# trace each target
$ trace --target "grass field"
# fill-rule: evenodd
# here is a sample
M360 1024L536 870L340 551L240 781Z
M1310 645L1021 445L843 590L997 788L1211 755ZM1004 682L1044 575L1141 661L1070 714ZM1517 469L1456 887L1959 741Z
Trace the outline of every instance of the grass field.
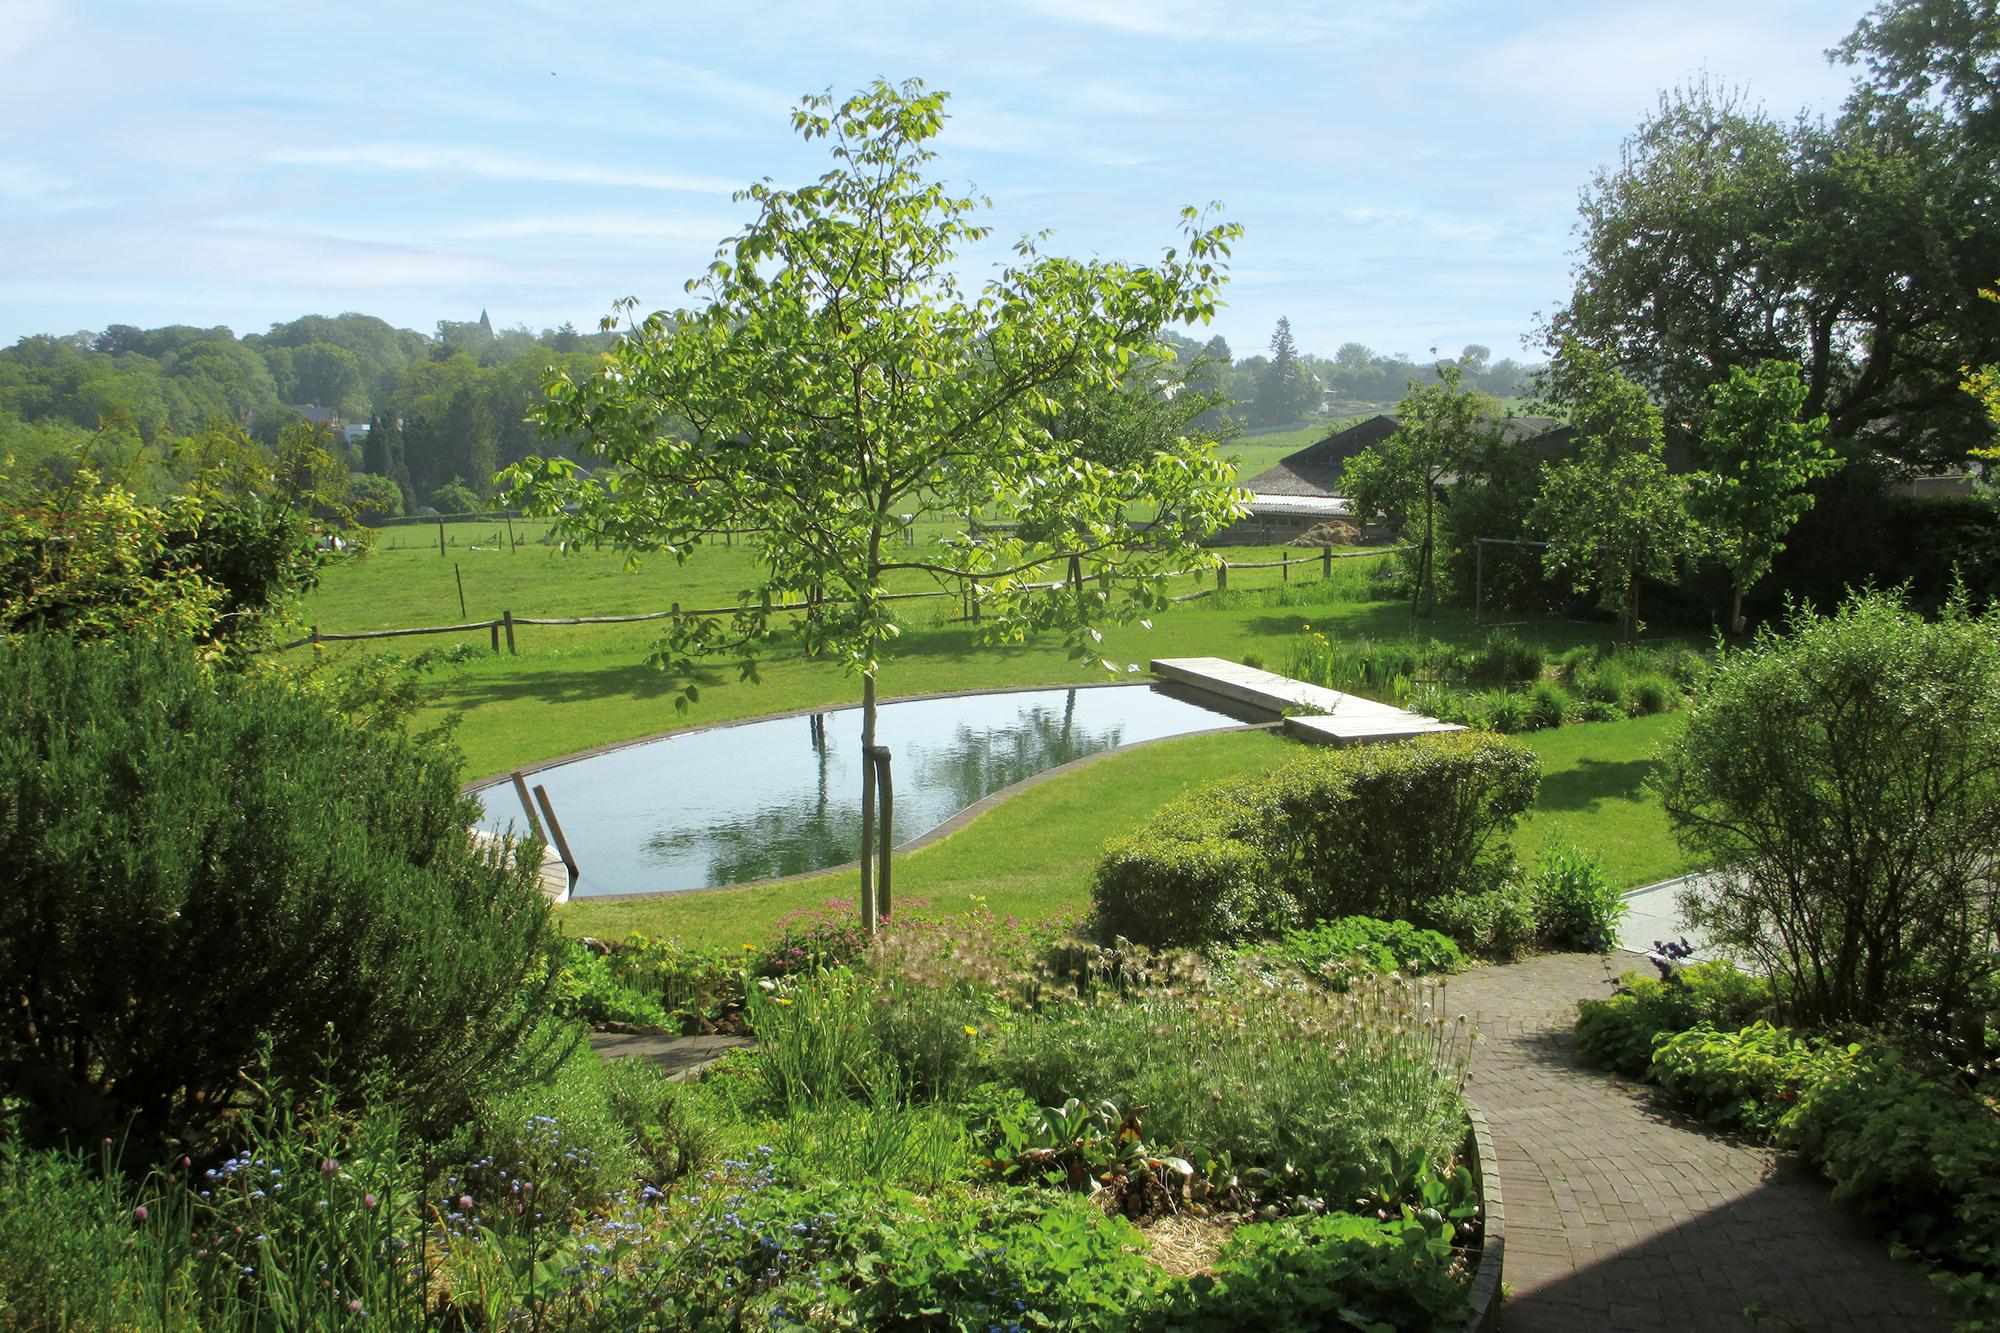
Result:
M491 655L484 632L459 639L472 650L437 670L424 722L454 716L468 778L491 775L596 745L748 716L857 702L859 683L828 662L806 662L779 644L762 665L762 683L741 682L733 666L719 663L703 678L698 703L680 712L672 682L645 664L657 625L521 627L518 656ZM515 523L521 546L509 548L503 528L454 524L442 559L434 545L385 543L372 553L332 568L306 607L306 620L331 632L488 619L509 608L519 615L623 614L681 604L725 605L752 568L744 547L707 549L685 566L655 560L630 571L614 552L562 552L542 543L543 525ZM1107 758L1009 800L959 832L899 861L899 896L964 907L978 893L995 909L1026 915L1083 904L1097 848L1191 785L1277 763L1291 743L1251 732L1171 741ZM1157 617L1152 625L1108 628L1102 655L1123 666L1162 656L1216 655L1283 668L1288 642L1309 625L1339 638L1401 638L1411 633L1406 607L1366 595L1367 557L1335 563L1335 578L1323 582L1316 563L1290 571L1237 571L1228 592L1186 603ZM1637 884L1684 869L1643 779L1672 718L1650 718L1540 732L1531 741L1546 763L1543 798L1518 838L1524 857L1559 838L1596 850L1619 883ZM948 599L906 603L904 632L886 656L879 683L885 697L977 688L1057 684L1106 679L1101 665L1071 661L1055 635L1007 646L983 643ZM563 912L568 929L604 935L639 929L707 941L765 928L788 911L852 892L851 876L834 875L784 885L683 895L618 904L575 903ZM336 646L328 656L409 655L455 640L438 638ZM1604 627L1552 623L1532 632L1553 651L1610 636ZM1481 637L1468 612L1448 609L1422 628L1421 636L1465 642ZM1235 564L1277 558L1282 548L1234 548L1224 553Z

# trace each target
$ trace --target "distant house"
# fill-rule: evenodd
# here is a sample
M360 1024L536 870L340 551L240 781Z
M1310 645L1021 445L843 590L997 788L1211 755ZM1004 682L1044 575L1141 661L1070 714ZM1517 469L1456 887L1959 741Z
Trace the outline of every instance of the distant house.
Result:
M1387 439L1399 426L1394 415L1377 414L1340 429L1242 483L1251 493L1250 513L1211 538L1217 544L1273 544L1285 542L1321 523L1338 518L1352 518L1352 507L1341 488L1341 475L1347 460ZM1502 424L1503 437L1555 457L1566 451L1575 433L1547 417L1506 418Z
M370 433L371 427L369 423L347 423L341 427L343 443L349 446L354 446L359 442L366 439Z

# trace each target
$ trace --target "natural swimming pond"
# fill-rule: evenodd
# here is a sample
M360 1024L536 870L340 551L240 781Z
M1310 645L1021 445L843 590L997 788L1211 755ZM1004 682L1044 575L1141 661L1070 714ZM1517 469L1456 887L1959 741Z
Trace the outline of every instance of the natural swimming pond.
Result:
M733 884L830 868L856 859L860 827L860 709L846 708L803 716L774 718L674 735L546 767L529 774L530 785L544 785L580 869L575 896L683 890ZM1039 773L1102 750L1268 718L1158 684L999 692L887 703L878 708L878 742L892 749L895 841L900 845L921 836L985 797ZM504 781L478 790L489 830L526 823L513 787Z

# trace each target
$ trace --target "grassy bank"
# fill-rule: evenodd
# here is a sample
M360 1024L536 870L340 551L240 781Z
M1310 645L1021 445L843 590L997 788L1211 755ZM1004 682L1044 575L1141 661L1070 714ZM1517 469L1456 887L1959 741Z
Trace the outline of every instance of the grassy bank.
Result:
M1139 825L1165 802L1209 781L1266 770L1293 752L1294 743L1268 732L1238 732L1159 742L1102 759L1008 799L952 835L897 860L894 882L899 903L920 902L934 912L959 912L978 905L1025 918L1084 909L1097 852L1106 840ZM1679 721L1670 715L1582 725L1523 738L1544 760L1543 797L1515 838L1526 862L1551 843L1572 841L1600 855L1614 882L1630 885L1657 880L1689 868L1673 843L1659 804L1642 786L1658 747ZM608 902L577 901L562 911L566 929L614 939L634 931L707 945L758 942L789 912L857 895L856 875L842 872L774 885Z

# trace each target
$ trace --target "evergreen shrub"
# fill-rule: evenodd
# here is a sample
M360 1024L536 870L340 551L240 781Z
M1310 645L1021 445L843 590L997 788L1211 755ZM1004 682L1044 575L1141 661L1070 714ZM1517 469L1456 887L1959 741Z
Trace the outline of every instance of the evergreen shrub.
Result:
M203 666L188 651L127 640L80 644L63 636L33 635L0 641L0 854L12 883L0 900L0 1086L19 1108L20 1129L31 1142L128 1140L134 1161L178 1143L198 1150L225 1134L253 1068L297 1088L319 1079L331 1029L339 1056L329 1076L347 1094L373 1083L422 1126L451 1124L496 1083L521 1075L557 964L534 849L514 859L469 836L477 805L459 793L456 754L436 737L413 737L391 721L361 725L275 673L219 673Z

